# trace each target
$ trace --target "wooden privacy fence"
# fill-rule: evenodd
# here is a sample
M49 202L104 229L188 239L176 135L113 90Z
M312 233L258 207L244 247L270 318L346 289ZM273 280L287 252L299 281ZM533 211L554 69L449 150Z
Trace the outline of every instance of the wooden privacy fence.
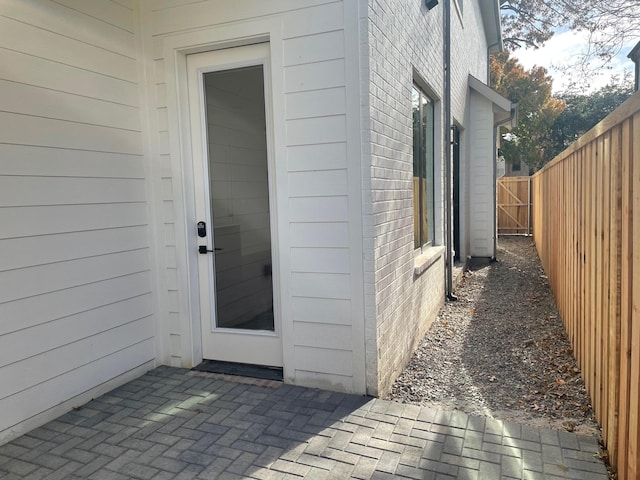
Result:
M638 92L534 176L532 185L534 240L584 377L612 464L617 468L620 480L640 479L640 92Z
M502 177L497 180L497 200L498 234L531 234L531 177L527 176L520 176L516 177Z

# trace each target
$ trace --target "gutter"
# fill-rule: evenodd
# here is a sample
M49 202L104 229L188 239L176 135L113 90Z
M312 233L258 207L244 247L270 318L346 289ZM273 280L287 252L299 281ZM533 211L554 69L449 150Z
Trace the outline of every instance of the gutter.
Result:
M497 27L497 33L498 41L497 43L498 51L502 52L504 48L503 43L502 32L502 28L500 14L501 0L494 0L494 20Z

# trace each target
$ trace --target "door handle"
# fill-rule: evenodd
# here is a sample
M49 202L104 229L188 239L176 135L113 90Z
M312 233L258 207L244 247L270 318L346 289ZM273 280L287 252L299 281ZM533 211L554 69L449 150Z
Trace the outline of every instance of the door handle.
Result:
M202 238L207 236L206 223L202 221L197 223L197 235ZM213 252L222 250L222 248L215 248L212 250L207 249L207 245L201 245L197 247L200 254L205 254Z
M220 251L224 249L220 248L214 248L213 250L207 249L207 246L205 245L201 245L197 247L200 254L205 254L217 251Z

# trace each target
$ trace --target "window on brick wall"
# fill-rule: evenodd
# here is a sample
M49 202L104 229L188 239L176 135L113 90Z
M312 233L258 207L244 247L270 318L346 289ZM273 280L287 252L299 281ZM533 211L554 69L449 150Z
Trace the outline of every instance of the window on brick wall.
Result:
M413 190L414 212L414 245L416 249L433 244L434 236L434 109L434 102L420 87L414 84L412 90L413 142Z

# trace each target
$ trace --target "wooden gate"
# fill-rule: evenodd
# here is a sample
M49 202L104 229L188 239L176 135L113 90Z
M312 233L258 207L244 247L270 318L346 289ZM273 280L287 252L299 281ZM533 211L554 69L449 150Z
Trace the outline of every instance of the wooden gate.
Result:
M498 234L519 234L530 235L532 230L531 218L531 177L527 176L520 177L502 177L497 180L497 205L498 227Z

